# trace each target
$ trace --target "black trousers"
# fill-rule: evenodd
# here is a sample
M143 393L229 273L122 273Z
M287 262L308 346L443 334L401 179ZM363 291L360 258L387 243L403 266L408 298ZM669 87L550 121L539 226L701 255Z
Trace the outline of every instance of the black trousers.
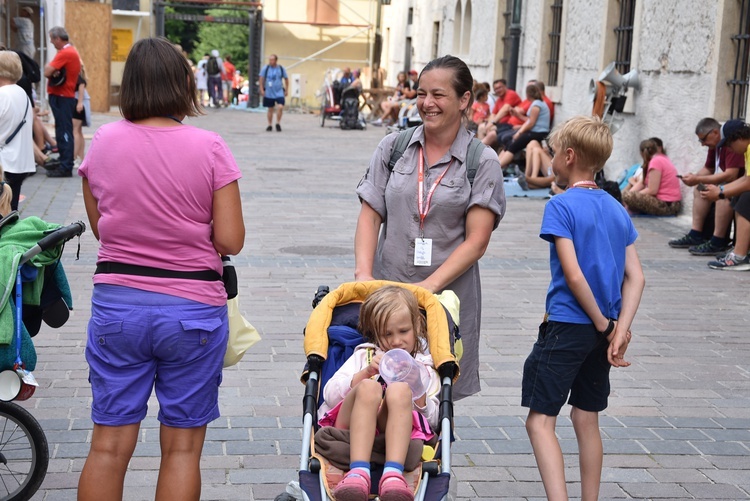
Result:
M77 102L76 98L70 97L63 97L55 95L49 95L49 104L55 119L55 134L59 152L60 160L60 170L72 171L74 164L74 155L73 116Z
M4 172L5 180L12 190L11 210L18 210L18 206L22 183L29 174L27 173L15 174L17 173Z

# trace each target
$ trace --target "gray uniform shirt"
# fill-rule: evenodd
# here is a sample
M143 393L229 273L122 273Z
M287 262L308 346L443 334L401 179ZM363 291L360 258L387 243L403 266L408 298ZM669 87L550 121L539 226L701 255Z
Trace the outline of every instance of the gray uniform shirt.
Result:
M388 165L397 134L386 136L380 143L372 158L368 169L357 189L357 194L381 216L383 223L378 243L373 270L373 278L410 283L422 281L432 274L465 239L466 214L472 206L485 207L495 214L495 229L505 213L505 199L501 167L496 154L488 148L482 153L479 166L472 186L468 181L465 162L472 135L462 127L448 153L429 168L425 157L425 195L442 173L448 169L433 194L429 211L424 221L424 237L432 239L432 266L414 266L415 238L419 236L420 228L417 201L418 157L424 146L424 133L421 125L415 131L403 155L394 166L393 172L389 172ZM461 375L454 389L454 396L457 400L480 391L479 376L479 335L481 312L481 288L478 263L475 264L446 288L456 293L460 300L460 331L463 341L464 353L460 363Z

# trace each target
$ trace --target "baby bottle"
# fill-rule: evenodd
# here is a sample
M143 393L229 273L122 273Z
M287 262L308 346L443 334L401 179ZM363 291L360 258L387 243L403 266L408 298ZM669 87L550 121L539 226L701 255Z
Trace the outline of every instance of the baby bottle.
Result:
M391 349L382 356L379 367L380 374L387 385L396 382L403 382L407 383L412 391L413 399L417 399L426 393L426 389L423 382L423 377L427 371L426 367L418 362L406 351L402 349Z

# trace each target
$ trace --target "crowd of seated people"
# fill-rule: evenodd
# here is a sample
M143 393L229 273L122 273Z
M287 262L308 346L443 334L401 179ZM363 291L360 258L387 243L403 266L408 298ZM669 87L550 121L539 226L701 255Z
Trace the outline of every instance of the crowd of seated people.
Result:
M520 154L525 151L525 168L522 172L517 166L510 173L518 173L520 187L525 190L535 188L554 188L553 184L554 178L549 171L551 164L551 153L546 148L546 138L550 131L554 115L554 105L546 94L543 82L531 79L526 86L524 100L513 90L508 88L506 80L498 79L493 82L492 87L494 95L489 95L489 101L493 102L489 116L480 122L476 121L479 116L475 110L477 136L483 143L496 150L501 164L505 171L511 165L524 162L524 156Z
M412 69L409 73L402 71L397 74L397 81L393 95L380 103L382 114L380 118L373 122L373 125L390 125L396 123L401 107L416 98L417 92L416 82L418 78L418 73Z

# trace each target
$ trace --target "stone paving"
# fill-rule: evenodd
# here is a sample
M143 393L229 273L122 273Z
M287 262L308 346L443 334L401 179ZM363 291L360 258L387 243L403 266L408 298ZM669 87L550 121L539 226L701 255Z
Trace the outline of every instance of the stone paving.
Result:
M245 173L241 186L247 229L246 247L237 259L241 305L246 315L262 332L263 338L238 365L225 371L220 400L222 417L209 426L202 464L204 500L269 500L277 496L296 475L301 444L301 398L304 390L298 379L304 363L301 333L311 310L310 302L318 284L335 286L353 278L353 237L359 203L353 191L384 131L373 126L364 131L344 131L330 127L321 128L315 116L287 113L283 119L284 132L265 132L265 114L216 109L188 123L222 133ZM632 367L613 371L610 406L600 419L605 452L601 499L749 499L750 493L750 345L748 301L749 273L728 273L707 269L706 260L667 247L666 242L690 227L688 218L636 218L639 250L648 283L633 330ZM524 427L525 410L519 406L522 363L534 342L549 278L547 244L537 237L544 200L513 198L482 262L484 310L481 352L482 394L457 402L453 459L458 499L544 499L544 493ZM90 392L84 355L86 326L97 243L89 231L80 241L80 260L75 260L76 241L69 243L63 259L74 296L75 310L69 323L57 331L45 327L35 339L40 361L35 374L41 385L32 399L22 404L40 420L49 440L51 459L46 481L33 500L75 500L77 481L90 445ZM36 215L52 222L67 223L86 218L78 179L47 179L42 172L23 183L22 216ZM159 463L158 426L154 399L126 479L126 500L153 499ZM579 496L576 443L566 407L560 419L559 436L566 459L570 496ZM115 114L94 116L96 125L118 118ZM617 164L629 165L631 159L621 159Z

